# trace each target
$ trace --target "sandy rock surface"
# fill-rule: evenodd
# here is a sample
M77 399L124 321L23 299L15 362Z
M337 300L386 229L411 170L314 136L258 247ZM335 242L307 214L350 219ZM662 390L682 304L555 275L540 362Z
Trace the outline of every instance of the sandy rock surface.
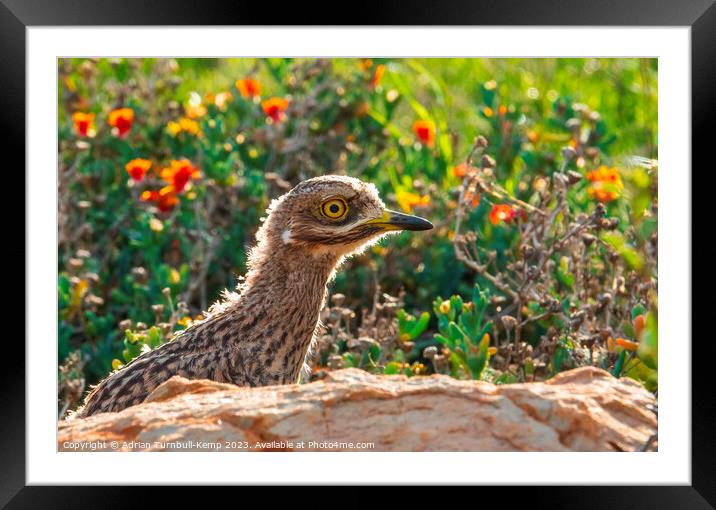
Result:
M648 408L656 404L654 396L630 379L616 379L601 369L584 367L565 372L546 382L496 386L485 382L460 381L441 375L426 377L378 376L356 369L335 370L323 381L300 385L245 388L203 380L189 380L176 376L157 388L144 403L117 413L100 414L83 419L66 420L59 423L58 446L59 451L116 450L244 451L269 450L323 451L328 450L393 451L635 451L657 430L656 415Z

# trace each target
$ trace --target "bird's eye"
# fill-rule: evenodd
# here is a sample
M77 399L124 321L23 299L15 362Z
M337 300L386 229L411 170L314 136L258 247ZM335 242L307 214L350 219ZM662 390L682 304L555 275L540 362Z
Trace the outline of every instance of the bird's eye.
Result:
M329 218L334 220L339 219L345 216L348 211L348 207L346 203L343 199L338 198L334 198L326 201L321 205L321 211L323 215Z

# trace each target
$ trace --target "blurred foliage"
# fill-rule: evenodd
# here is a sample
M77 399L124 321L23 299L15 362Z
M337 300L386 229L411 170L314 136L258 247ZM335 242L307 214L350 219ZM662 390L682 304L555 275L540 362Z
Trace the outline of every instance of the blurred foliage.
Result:
M377 372L416 375L439 372L502 383L548 377L573 365L594 364L635 378L656 390L657 59L270 59L59 59L59 153L59 358L62 374L74 373L91 385L141 352L163 343L204 311L246 268L246 253L268 202L305 178L328 173L346 173L374 183L389 206L429 217L437 228L424 235L395 235L345 264L331 287L338 296L323 312L328 329L322 339L312 374L348 365ZM611 223L595 225L598 249L560 244L546 256L553 264L535 287L558 306L522 298L505 290L530 269L521 247L532 228L553 245L571 222L596 216ZM482 273L456 257L456 219L461 214L463 232L457 238L491 261ZM520 322L540 316L516 338L504 311L519 298ZM546 233L529 207L557 212ZM481 161L470 161L477 134L490 140ZM592 305L596 318L568 326L572 314ZM597 306L604 293L611 294L614 310ZM569 179L567 192L553 186ZM600 287L579 294L585 285Z

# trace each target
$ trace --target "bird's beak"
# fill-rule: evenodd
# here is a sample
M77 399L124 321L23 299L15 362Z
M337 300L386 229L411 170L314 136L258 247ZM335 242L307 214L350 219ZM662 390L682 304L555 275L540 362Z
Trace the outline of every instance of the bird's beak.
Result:
M380 226L386 231L401 230L420 231L433 229L432 223L427 220L414 215L410 215L391 210L385 209L381 217L370 220L365 223Z

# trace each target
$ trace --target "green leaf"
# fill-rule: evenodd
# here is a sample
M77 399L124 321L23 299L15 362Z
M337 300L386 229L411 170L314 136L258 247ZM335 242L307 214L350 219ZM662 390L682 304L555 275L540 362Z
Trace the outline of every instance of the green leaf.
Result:
M430 318L430 314L427 312L423 312L420 317L415 323L409 333L411 339L415 339L419 337L426 329L428 325Z
M377 344L371 344L368 350L369 354L370 352L371 359L374 363L378 361L380 359L382 352L382 348Z
M646 308L641 304L637 304L632 308L631 315L633 321L637 316L642 315L646 313Z
M400 371L400 364L396 362L392 361L394 362L389 362L384 368L383 373L386 375L394 375L399 373Z
M573 348L572 342L564 338L559 340L554 352L552 362L552 367L555 374L560 372L564 364L569 358L570 352Z
M489 356L488 352L489 346L489 337L485 336L480 342L476 353L472 354L472 353L467 356L467 361L471 374L473 380L479 380L484 369L486 367Z
M612 376L619 377L624 366L624 364L626 357L627 352L626 350L622 350L619 356L612 372Z
M436 333L435 335L434 333L434 339L440 343L446 346L452 350L455 346L455 344L451 337L446 337L440 334Z

